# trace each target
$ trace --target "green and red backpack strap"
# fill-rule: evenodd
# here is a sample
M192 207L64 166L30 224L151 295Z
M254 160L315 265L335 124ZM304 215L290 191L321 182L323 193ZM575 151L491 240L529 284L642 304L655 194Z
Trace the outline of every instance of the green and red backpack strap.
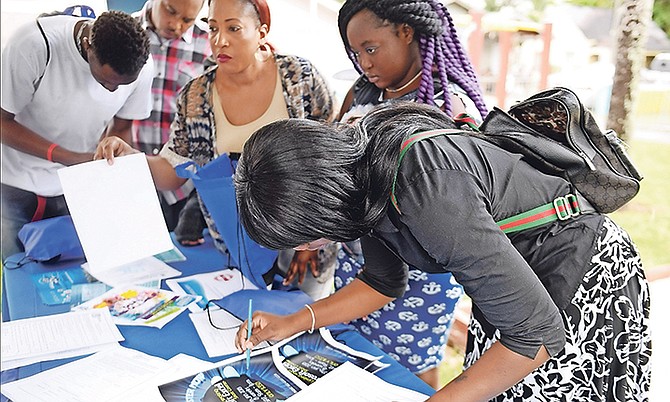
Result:
M456 116L453 119L457 126L467 128L473 131L478 132L480 131L477 122L474 117L466 113L461 113Z
M559 220L566 220L580 215L582 212L578 197L574 194L566 194L568 195L558 197L551 202L521 213L496 222L504 233L508 234L532 228L543 225L547 223Z
M401 145L396 171L392 184L391 194L390 196L392 204L398 213L401 214L395 194L395 191L397 179L397 175L403 158L413 144L421 140L447 134L460 134L465 132L463 130L453 129L437 129L414 134L408 137Z
M571 193L564 196L560 196L548 203L496 222L504 233L508 234L540 226L553 221L571 219L581 214L583 209L580 205L579 198L574 194ZM392 184L391 194L390 198L394 207L399 214L401 213L395 193L398 172L402 161L405 155L414 144L424 139L435 137L440 135L457 134L463 133L463 130L451 129L439 129L414 134L409 137L402 143L395 175Z

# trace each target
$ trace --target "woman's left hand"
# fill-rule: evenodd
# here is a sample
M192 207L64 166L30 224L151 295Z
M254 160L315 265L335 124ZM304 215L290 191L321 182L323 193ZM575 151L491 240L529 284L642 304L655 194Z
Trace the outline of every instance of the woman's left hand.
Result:
M301 250L299 251L295 251L295 253L289 267L285 278L283 282L284 285L289 285L297 278L300 285L303 283L308 265L314 277L318 277L319 273L319 267L318 250Z

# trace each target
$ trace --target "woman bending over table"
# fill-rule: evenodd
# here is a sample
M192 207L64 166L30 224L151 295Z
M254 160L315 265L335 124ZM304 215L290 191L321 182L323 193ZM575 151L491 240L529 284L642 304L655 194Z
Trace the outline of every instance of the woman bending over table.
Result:
M361 240L366 267L354 281L334 294L290 315L280 316L258 311L252 317L252 337L246 341L246 322L242 324L235 341L240 351L266 340L280 340L298 332L362 317L403 295L407 282L407 264L430 273L451 273L474 302L465 361L466 370L431 397L430 401L611 400L643 401L648 399L651 347L649 324L649 291L638 253L628 234L605 215L593 212L505 235L496 222L572 193L571 184L562 178L541 173L516 155L499 148L476 135L440 135L404 144L411 135L431 130L456 127L440 109L414 103L397 103L376 108L353 125L332 126L305 120L282 120L263 127L247 140L235 177L241 220L252 239L269 248L314 249L331 241Z

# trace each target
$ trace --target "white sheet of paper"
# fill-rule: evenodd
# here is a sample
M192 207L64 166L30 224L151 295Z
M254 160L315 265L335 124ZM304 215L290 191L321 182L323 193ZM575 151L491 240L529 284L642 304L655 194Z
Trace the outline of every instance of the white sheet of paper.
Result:
M118 266L169 250L174 247L169 235L145 155L140 153L116 158L111 166L104 160L93 161L62 168L58 172L66 201L76 230L88 263L93 271L102 270Z
M119 345L118 341L110 343L106 343L58 352L53 352L45 354L12 360L2 362L1 367L2 371L26 366L36 363L83 356L99 352L111 347L115 347Z
M160 287L160 280L172 277L180 276L181 272L173 268L157 258L152 256L116 267L107 269L102 271L91 271L90 264L86 263L82 264L82 268L100 281L112 287L120 287L130 285L140 285L154 281L158 281L156 287Z
M341 365L312 384L286 400L292 402L309 402L323 400L324 395L337 395L337 400L352 402L424 402L429 396L412 390L391 384L348 361Z
M190 294L203 296L199 303L194 303L189 306L191 312L195 313L203 311L208 301L213 300L220 299L237 291L244 289L258 289L251 281L244 277L240 271L236 269L225 269L222 270L166 280L166 284L173 292L181 294ZM217 305L211 304L209 309L218 309Z
M96 351L95 347L105 347L110 343L125 340L113 321L107 308L95 310L80 312L74 312L10 321L2 323L1 354L3 370L11 366L13 361L21 359L31 359L35 361L42 361L65 357L62 353L68 352L71 357Z
M183 354L178 354L167 361L167 368L159 372L147 381L133 388L127 389L123 395L119 395L118 400L126 402L165 402L157 386L177 380L197 372L205 371L211 368L216 367L213 363L201 360L189 355Z
M206 350L209 357L217 357L232 354L238 354L234 341L239 327L243 322L222 308L215 310L210 310L210 314L213 322L218 328L227 328L222 330L213 327L209 321L207 312L192 313L188 315L195 327L201 341ZM254 347L254 350L261 349L270 345L264 341Z
M136 399L120 399L119 396L127 390L147 381L167 366L167 362L163 359L134 350L118 346L76 361L36 374L32 376L2 385L2 393L15 402L42 402L63 401L76 402L134 400Z

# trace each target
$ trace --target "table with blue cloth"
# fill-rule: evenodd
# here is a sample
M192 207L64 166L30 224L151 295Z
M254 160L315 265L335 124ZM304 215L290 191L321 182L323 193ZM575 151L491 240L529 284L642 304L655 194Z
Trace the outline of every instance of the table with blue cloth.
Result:
M34 274L70 269L80 266L85 260L81 259L50 263L28 262L17 267L3 263L2 288L2 320L6 321L62 313L70 310L70 304L54 305L47 305L42 302L32 278ZM214 362L220 361L233 355L214 358L209 357L187 313L185 311L161 329L141 326L118 326L125 339L120 345L135 349L145 353L167 359L182 353L207 361ZM351 328L342 324L331 328L334 338L356 350L382 357L381 361L390 365L375 374L388 382L429 395L433 394L434 390ZM205 244L194 247L181 247L172 237L174 242L187 259L169 264L186 276L229 268L229 259L215 248L210 236L205 233ZM24 378L77 359L72 358L38 363L2 372L2 383ZM9 258L14 261L21 260L21 254ZM165 280L161 285L166 290ZM8 401L3 395L1 401Z

